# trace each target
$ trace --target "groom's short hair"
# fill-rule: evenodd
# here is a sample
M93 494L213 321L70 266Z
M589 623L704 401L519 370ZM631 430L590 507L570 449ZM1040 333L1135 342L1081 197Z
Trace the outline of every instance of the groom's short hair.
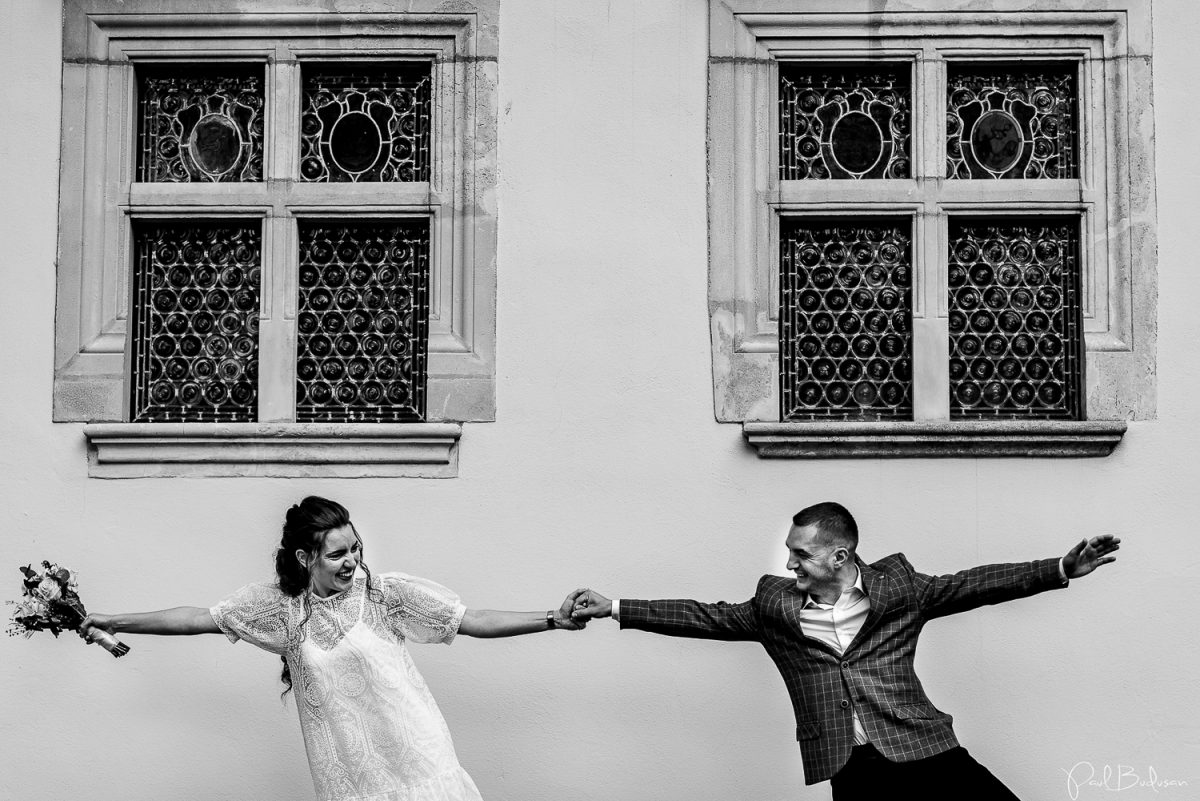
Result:
M823 502L804 508L793 516L792 524L796 527L816 526L819 532L819 541L827 545L846 547L851 553L855 552L858 542L858 528L853 516L844 506L835 502Z

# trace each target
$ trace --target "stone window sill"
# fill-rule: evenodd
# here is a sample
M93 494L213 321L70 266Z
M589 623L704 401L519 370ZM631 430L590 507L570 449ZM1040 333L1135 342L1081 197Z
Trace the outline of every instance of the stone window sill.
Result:
M226 423L182 424L92 423L83 427L88 446L89 476L102 478L265 476L269 477L417 477L440 478L456 477L458 470L458 443L463 429L459 423L371 424Z
M745 422L742 433L760 458L828 459L833 458L909 458L932 457L969 458L1006 457L1102 457L1111 454L1121 440L1128 425L1123 421L1030 421L906 422L807 422L803 423Z

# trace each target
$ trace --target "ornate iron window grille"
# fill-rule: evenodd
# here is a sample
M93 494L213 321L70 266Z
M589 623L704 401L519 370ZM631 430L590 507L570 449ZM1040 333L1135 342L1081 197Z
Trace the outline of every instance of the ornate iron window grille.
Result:
M298 422L415 422L425 418L426 366L428 345L429 219L388 222L352 223L301 223L300 248L296 408Z
M191 221L184 223L136 223L133 298L131 306L132 390L130 419L134 422L251 422L257 420L257 390L261 230L221 221Z
M263 65L222 63L218 65L192 65L170 66L142 65L138 66L137 179L144 182L238 182L261 181L263 177Z
M950 347L950 402L952 419L1083 419L1083 343L1080 296L1079 223L1078 217L951 218L948 274Z
M848 219L782 218L781 225L780 332L781 420L912 419L911 265L911 232L908 222L891 219Z
M301 180L317 182L349 182L372 181L423 182L430 179L432 112L432 75L430 63L396 62L340 63L307 63L303 67L301 134Z
M874 62L867 64L826 65L782 62L779 69L779 159L781 180L802 180L876 178L908 178L910 173L911 67L905 63Z
M947 177L954 179L1063 179L1079 177L1078 136L1077 65L1073 62L986 63L948 64L947 99Z

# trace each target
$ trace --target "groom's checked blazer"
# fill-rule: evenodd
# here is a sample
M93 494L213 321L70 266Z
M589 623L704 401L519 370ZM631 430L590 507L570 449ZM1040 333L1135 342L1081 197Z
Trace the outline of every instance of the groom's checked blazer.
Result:
M918 636L927 620L1064 586L1057 558L1017 564L987 565L940 577L917 573L901 553L868 565L857 560L871 608L861 629L841 656L828 646L802 633L798 616L806 595L795 587L795 579L769 575L760 578L754 598L742 603L702 603L690 600L620 600L619 626L675 636L761 642L782 675L792 699L807 785L829 779L845 765L854 742L852 715L855 709L872 745L891 761L908 761L932 756L957 746L950 716L933 707L912 667Z

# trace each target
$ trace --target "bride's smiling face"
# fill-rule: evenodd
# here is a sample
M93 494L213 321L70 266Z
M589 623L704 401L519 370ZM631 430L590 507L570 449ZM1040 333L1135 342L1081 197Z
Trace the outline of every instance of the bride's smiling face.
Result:
M329 530L326 534L319 554L311 559L309 554L302 550L296 550L296 557L303 564L307 564L310 576L310 586L313 593L319 597L325 597L342 592L350 588L361 556L361 543L352 526L349 524Z

